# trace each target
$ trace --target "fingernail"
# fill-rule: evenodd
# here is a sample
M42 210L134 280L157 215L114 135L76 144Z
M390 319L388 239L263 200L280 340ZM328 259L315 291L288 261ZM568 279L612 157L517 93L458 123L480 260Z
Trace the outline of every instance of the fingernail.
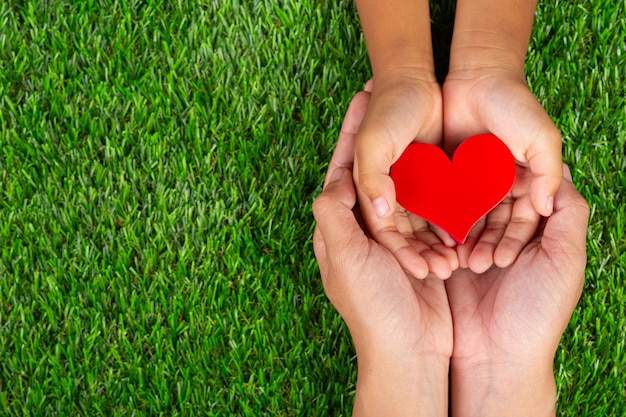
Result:
M547 200L546 208L548 213L552 213L553 210L554 198L553 196L550 196Z
M385 199L381 197L373 201L373 205L376 213L380 218L384 217L388 212L389 210L389 206Z
M340 168L336 168L332 173L329 179L328 184L333 183L337 181L342 177L344 169Z

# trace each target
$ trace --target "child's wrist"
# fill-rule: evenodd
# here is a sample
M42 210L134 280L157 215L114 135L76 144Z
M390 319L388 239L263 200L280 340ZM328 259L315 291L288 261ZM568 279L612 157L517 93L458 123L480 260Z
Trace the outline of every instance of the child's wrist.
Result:
M411 79L430 82L436 82L434 63L432 54L432 50L422 50L409 46L403 47L399 46L394 49L391 49L382 55L376 62L372 61L372 69L375 82L395 82L399 80Z
M518 49L506 44L506 39L499 42L493 41L496 35L479 32L467 37L453 45L451 49L450 56L449 74L456 73L470 73L479 74L487 72L500 73L505 73L509 76L524 78L525 50L523 53ZM483 39L490 36L489 40Z

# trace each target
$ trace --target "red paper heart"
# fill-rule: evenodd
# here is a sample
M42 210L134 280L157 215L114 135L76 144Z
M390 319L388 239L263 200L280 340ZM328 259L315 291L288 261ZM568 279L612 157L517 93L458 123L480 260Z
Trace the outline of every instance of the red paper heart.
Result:
M463 244L471 228L486 214L501 202L510 191L515 181L516 171L515 160L507 146L498 138L490 134L482 134L467 139L457 148L451 161L439 147L423 143L411 143L392 167L390 175L395 183L397 202L407 210L447 231L458 243Z

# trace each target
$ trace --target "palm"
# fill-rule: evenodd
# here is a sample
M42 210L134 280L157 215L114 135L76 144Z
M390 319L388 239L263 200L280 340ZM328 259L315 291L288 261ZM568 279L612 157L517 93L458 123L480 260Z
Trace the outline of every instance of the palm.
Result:
M579 268L580 262L569 263L571 254L558 250L559 243L546 239L542 242L537 240L528 245L514 264L506 269L492 268L480 276L468 270L458 270L446 283L450 305L454 321L454 358L463 361L474 361L513 360L531 355L538 346L545 347L551 351L556 350L559 338L579 297L582 286L582 270L572 274L572 267Z
M442 100L441 89L436 82L417 82L413 80L407 80L394 83L390 85L375 83L367 111L360 127L360 132L372 132L371 138L375 134L379 137L375 143L367 143L371 146L377 146L377 141L387 152L388 144L380 141L380 137L386 138L392 145L393 151L391 163L395 161L409 144L415 140L440 145L442 136ZM359 149L357 149L357 158L356 165L358 166ZM372 152L371 147L363 151Z
M352 181L345 183L338 194L342 199L339 207L335 204L330 212L314 211L318 220L314 240L314 246L327 296L342 316L349 328L357 346L381 342L395 351L409 350L417 353L444 354L449 356L452 348L452 323L444 283L432 276L420 281L408 275L400 265L393 253L370 237L364 226L364 217L360 209L355 206L357 196ZM329 174L340 168L352 168L356 132L370 101L368 93L360 93L355 96L345 117L337 147L329 166ZM403 236L416 251L420 251L435 265L447 256L456 257L454 250L438 249L446 255L436 254L431 247L439 241L423 221L398 211L397 218ZM336 224L330 226L324 238L320 225L335 220ZM319 222L320 217L327 222Z
M452 349L452 321L445 288L442 280L432 277L419 281L404 272L391 253L373 240L361 234L346 256L347 259L361 260L347 265L329 265L329 271L322 270L322 276L349 276L354 278L347 281L323 280L327 294L348 325L357 344L364 343L374 334L378 340L384 340L389 346L406 348L416 353L450 353ZM368 317L367 322L363 322L362 317ZM347 267L349 271L342 270Z

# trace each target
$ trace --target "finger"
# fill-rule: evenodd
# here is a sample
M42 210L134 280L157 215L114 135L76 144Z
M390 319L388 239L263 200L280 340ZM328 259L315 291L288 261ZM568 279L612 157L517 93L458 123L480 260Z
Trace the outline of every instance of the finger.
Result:
M404 209L397 203L394 215L395 223L398 232L402 234L405 238L409 238L413 236L413 226L409 216L408 212Z
M416 223L424 223L413 231L413 236L407 239L415 251L420 254L428 266L428 270L439 279L448 279L452 273L452 268L449 261L444 255L433 248L434 245L438 245L442 248L446 248L439 239L428 227L427 223L420 219Z
M361 142L360 146L356 148L355 155L356 164L355 169L355 177L357 181L359 190L362 191L364 197L371 202L373 210L373 215L380 219L389 218L396 200L395 190L393 182L389 176L389 170L392 163L389 150L385 147L392 146L390 142L380 138L380 136L367 138L368 134Z
M515 99L510 99L502 103L490 102L489 106L499 106L493 110L493 114L502 114L505 107L504 117L488 117L488 126L492 132L506 143L517 160L528 165L533 176L531 188L531 199L534 209L543 216L549 216L553 208L553 197L560 184L562 178L561 137L560 133L541 105L525 86L519 84L520 91L511 93L508 97L519 97Z
M453 270L458 268L458 261L456 253L453 249L445 247L436 235L430 229L427 222L420 218L409 213L398 204L396 206L395 221L396 227L399 233L405 238L407 242L425 261L430 272L440 279L445 279L449 278Z
M523 196L515 200L511 216L511 220L506 228L504 235L497 247L494 254L494 263L501 268L505 268L511 265L516 259L519 254L533 237L537 230L540 219L540 215L535 210L528 196Z
M457 246L457 242L450 236L450 234L438 226L433 224L430 224L430 228L441 241L444 245L450 248L454 248Z
M586 255L586 235L589 216L589 205L577 191L571 179L571 175L567 166L563 165L564 180L555 195L554 204L554 214L548 218L541 238L541 246L553 262L558 263L562 268L575 269L576 274L581 275L584 271Z
M485 227L476 245L472 251L468 262L471 270L476 273L483 273L489 269L494 263L494 254L498 245L504 236L507 226L510 222L514 199L511 197L507 197L495 208L486 216Z
M353 246L355 237L367 240L354 215L352 209L356 202L356 194L350 170L343 168L337 168L334 172L331 179L323 191L315 200L313 204L313 214L327 253L342 253L347 248Z
M352 99L345 116L341 129L335 151L331 159L324 184L325 185L329 182L329 178L337 167L352 169L354 158L355 141L358 130L362 120L366 112L370 97L370 94L365 92L359 92Z
M421 242L424 246L420 248L412 243L412 245L426 261L430 272L440 279L445 279L449 278L452 272L458 268L458 258L454 249L445 246L433 231L429 227L428 223L422 219L413 215L409 215L409 219L411 223L413 232L413 238L408 242Z
M314 253L317 260L321 276L323 280L325 279L327 272L328 267L327 262L327 257L326 246L322 235L320 230L318 226L316 225L313 236L314 249Z
M528 164L533 176L531 187L531 198L533 206L538 213L547 217L552 213L554 196L562 180L561 135L557 129L550 121L550 127L541 132L535 139L527 153Z
M483 216L470 231L463 245L458 245L456 248L460 268L469 268L469 259L472 252L474 248L478 242L486 223L486 220Z
M407 235L410 233L404 221L400 223L401 231L396 223L397 216L395 215L385 219L379 219L375 222L371 221L373 214L373 208L371 203L357 188L357 194L359 198L361 212L367 228L376 241L377 241L393 254L402 268L410 273L415 277L421 279L426 277L428 273L428 266L426 262L418 252L412 247L403 233Z
M371 93L373 89L374 82L373 78L367 81L364 87L364 91Z

